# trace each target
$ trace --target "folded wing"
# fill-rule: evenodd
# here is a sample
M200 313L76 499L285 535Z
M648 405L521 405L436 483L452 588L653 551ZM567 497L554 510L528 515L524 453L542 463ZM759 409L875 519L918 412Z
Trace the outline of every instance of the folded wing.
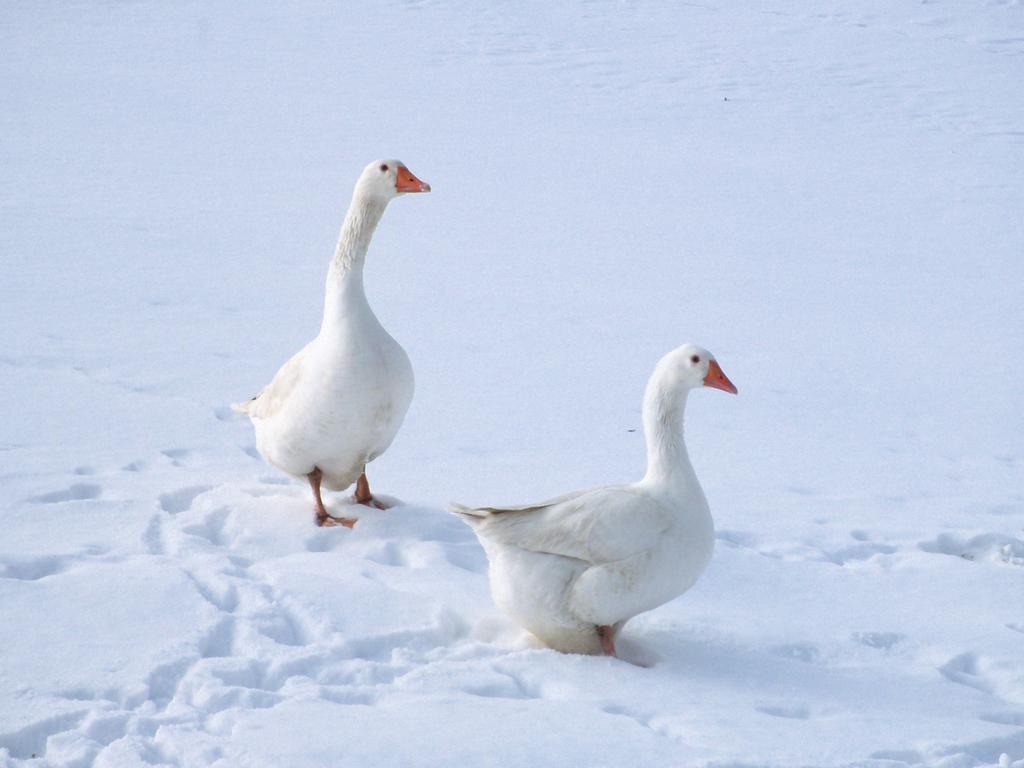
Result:
M647 494L629 487L603 487L559 497L543 503L518 507L489 507L473 509L453 504L451 509L469 521L479 536L500 545L517 547L531 551L574 558L593 564L612 562L630 557L654 546L670 524L669 512Z

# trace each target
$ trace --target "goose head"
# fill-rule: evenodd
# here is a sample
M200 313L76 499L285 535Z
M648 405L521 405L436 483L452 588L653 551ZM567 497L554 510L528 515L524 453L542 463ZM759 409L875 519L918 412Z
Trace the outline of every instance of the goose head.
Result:
M658 364L653 378L659 381L664 392L679 393L702 387L716 388L732 394L737 394L737 389L725 374L715 358L708 350L694 344L684 344L664 356Z
M356 184L356 195L377 199L387 202L402 194L411 193L430 192L431 188L429 184L418 179L400 160L375 160L365 168Z

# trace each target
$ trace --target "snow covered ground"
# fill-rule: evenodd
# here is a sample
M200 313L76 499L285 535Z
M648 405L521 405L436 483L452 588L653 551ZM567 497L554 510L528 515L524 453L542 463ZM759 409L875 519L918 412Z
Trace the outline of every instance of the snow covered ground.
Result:
M399 4L5 3L0 8L0 493L0 765L35 766L929 766L1024 765L1024 7L1018 2L852 2L521 4L514 8L424 1ZM688 595L627 625L620 647L649 667L540 650L495 610L488 595L485 558L469 529L443 511L446 500L507 504L643 474L640 398L648 373L664 351L691 339L714 351L741 395L701 392L689 399L688 444L717 521L717 550L708 572ZM356 530L314 529L309 493L257 459L248 422L230 418L226 405L253 394L318 327L326 265L357 173L378 156L401 157L435 192L392 204L371 249L366 275L371 302L417 368L417 397L395 445L369 472L375 488L404 502L388 512L364 512Z

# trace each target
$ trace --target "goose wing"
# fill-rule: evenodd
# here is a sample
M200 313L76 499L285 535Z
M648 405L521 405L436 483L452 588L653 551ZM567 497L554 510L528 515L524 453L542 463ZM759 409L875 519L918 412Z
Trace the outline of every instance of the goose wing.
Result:
M478 536L496 544L517 547L531 551L570 557L594 564L610 562L630 557L654 546L672 522L668 511L646 493L632 488L618 486L598 488L566 495L542 503L517 507L496 507L472 508L453 504L451 509L465 518L474 528Z
M251 418L260 419L272 418L281 408L288 398L298 387L307 369L308 345L297 353L282 366L268 385L250 400L235 407L235 409L248 414Z

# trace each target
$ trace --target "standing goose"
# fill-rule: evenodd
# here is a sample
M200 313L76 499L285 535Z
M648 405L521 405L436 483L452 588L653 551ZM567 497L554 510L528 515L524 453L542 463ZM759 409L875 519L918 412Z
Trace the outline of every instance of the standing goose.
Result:
M404 193L430 192L430 185L419 180L398 160L381 160L368 165L357 182L328 273L323 320L319 335L291 358L257 396L234 408L248 415L254 426L258 451L270 464L297 478L307 478L314 495L316 525L353 527L357 519L329 516L321 497L321 486L341 491L356 482L355 501L384 508L371 494L364 467L388 448L402 423L413 396L414 376L406 351L386 332L369 306L363 287L363 268L370 241L389 201Z
M682 431L688 391L705 385L735 394L736 390L709 351L689 343L665 355L657 365L644 393L643 414L648 466L644 479L630 485L602 487L566 495L541 504L506 508L470 508L454 504L450 508L470 523L488 555L492 596L497 606L548 646L563 652L615 655L615 636L628 619L665 603L691 588L709 561L713 550L713 523L709 508L687 454Z

